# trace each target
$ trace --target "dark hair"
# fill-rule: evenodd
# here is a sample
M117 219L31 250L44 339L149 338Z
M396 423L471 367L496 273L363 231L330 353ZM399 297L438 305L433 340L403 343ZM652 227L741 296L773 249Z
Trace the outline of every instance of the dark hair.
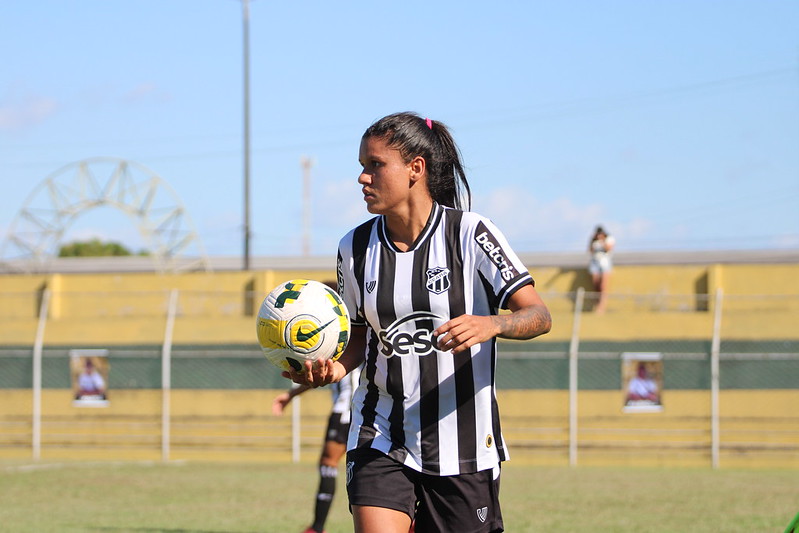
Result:
M446 126L440 122L423 118L412 112L400 112L383 117L371 125L364 133L362 138L376 137L384 139L389 146L398 150L404 161L408 164L414 157L421 156L426 161L428 189L434 201L442 205L459 209L469 210L471 203L471 193L462 164L460 151Z
M606 237L609 236L609 235L602 225L597 225L595 228L593 235L591 237L589 244L592 244L599 239L599 234L601 233L605 235Z

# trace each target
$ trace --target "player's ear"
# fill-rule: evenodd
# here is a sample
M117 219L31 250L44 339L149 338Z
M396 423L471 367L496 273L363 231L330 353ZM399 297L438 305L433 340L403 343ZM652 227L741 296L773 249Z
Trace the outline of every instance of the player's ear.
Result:
M413 182L419 181L425 174L426 168L426 163L425 159L421 156L415 156L409 164L410 177Z

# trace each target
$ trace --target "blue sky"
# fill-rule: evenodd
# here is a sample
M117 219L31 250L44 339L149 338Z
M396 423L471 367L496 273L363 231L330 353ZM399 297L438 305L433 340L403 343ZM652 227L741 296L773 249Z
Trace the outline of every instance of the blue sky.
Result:
M493 218L519 252L583 250L593 226L601 222L616 236L619 250L799 249L799 2L784 0L468 2L275 2L255 0L251 4L251 254L256 255L300 255L304 236L301 158L312 158L310 244L312 254L334 254L339 237L368 217L359 192L357 154L360 135L372 121L393 111L413 110L449 125L462 150L474 196L472 209ZM0 3L2 66L0 79L0 235L7 235L22 208L44 201L35 188L78 161L107 157L130 160L168 183L176 203L184 206L209 255L240 255L243 248L242 8L239 0L18 0ZM84 211L65 230L63 241L95 237L120 241L134 249L148 247L138 232L138 220L108 206Z

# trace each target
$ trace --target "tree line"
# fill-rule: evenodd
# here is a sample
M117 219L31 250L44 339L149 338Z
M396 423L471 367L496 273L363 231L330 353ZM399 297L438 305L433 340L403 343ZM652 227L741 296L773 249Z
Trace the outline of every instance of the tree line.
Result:
M105 242L95 238L85 241L76 241L60 246L58 256L61 257L98 257L121 256L129 256L133 255L144 256L150 255L147 250L140 250L135 254L121 243L110 241Z

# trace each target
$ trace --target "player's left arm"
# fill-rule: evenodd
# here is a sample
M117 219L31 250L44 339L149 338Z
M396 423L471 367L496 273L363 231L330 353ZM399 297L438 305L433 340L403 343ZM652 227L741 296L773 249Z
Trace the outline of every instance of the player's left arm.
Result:
M511 313L487 316L463 315L452 319L435 330L433 334L438 340L439 349L456 353L464 351L472 346L489 340L494 337L523 340L536 337L550 331L552 323L548 309L532 285L528 284L520 288L512 294L508 301L508 307Z

